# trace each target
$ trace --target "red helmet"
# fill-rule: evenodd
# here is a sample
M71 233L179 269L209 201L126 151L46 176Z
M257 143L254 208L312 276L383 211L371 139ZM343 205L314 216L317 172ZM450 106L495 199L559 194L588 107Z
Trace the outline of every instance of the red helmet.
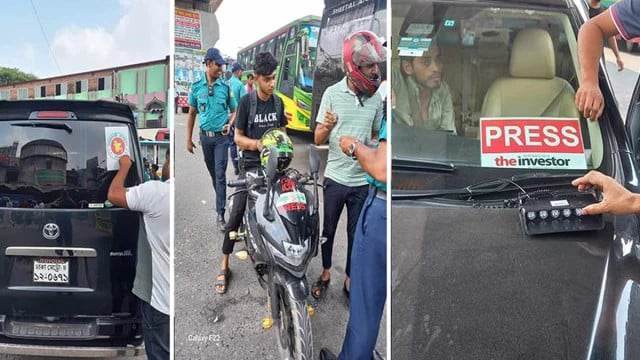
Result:
M358 91L368 96L372 96L377 90L380 84L380 78L370 79L363 74L359 67L374 64L385 62L386 58L386 52L380 41L376 35L369 31L359 31L345 38L343 45L343 62L346 75L352 82Z

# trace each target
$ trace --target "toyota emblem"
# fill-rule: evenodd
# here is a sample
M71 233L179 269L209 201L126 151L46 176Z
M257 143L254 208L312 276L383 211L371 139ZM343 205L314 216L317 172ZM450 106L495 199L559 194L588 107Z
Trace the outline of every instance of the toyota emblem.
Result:
M54 240L58 238L60 234L60 230L58 225L54 223L49 223L45 225L44 225L42 233L44 237L45 238L49 240Z

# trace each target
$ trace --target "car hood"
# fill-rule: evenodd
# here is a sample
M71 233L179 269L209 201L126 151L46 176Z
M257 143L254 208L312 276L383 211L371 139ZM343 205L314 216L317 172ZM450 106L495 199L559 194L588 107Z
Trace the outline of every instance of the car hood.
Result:
M603 310L619 304L640 312L640 288L637 282L620 282L621 277L609 271L615 225L609 221L603 231L530 237L523 234L516 209L457 207L445 207L420 203L394 201L392 209L393 228L392 255L392 346L394 357L402 359L431 358L436 359L584 359L594 349L612 350L621 332L620 327L640 333L640 320L629 316L615 323L615 309L610 317L603 315ZM602 279L611 276L611 299L602 298L601 289L609 282ZM594 327L612 330L593 344ZM623 342L627 344L626 350L640 354L640 347L630 348L625 338L628 331L622 330ZM625 291L630 294L625 304L619 299Z

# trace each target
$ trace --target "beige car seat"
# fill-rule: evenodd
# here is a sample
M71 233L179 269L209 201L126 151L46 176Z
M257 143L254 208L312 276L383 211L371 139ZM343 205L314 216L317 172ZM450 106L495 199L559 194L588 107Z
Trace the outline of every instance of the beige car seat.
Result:
M510 77L496 79L488 90L484 100L481 113L481 117L528 116L559 117L578 117L579 114L574 103L575 92L570 84L565 80L556 76L556 64L553 44L549 33L542 29L531 28L522 30L517 34L512 47L509 69Z

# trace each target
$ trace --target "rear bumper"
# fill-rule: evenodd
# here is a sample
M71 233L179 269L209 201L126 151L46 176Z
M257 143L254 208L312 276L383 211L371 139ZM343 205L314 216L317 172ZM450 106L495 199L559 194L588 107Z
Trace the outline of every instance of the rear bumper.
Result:
M38 356L61 357L78 357L93 358L116 357L131 357L145 355L144 345L121 347L88 347L66 346L46 346L34 345L16 344L0 343L0 354L23 355Z
M46 322L42 319L12 318L5 315L0 315L0 335L8 338L15 339L42 341L60 340L61 341L80 341L107 340L130 339L141 336L141 329L138 318L115 318L111 317L88 319L63 319L53 322Z

